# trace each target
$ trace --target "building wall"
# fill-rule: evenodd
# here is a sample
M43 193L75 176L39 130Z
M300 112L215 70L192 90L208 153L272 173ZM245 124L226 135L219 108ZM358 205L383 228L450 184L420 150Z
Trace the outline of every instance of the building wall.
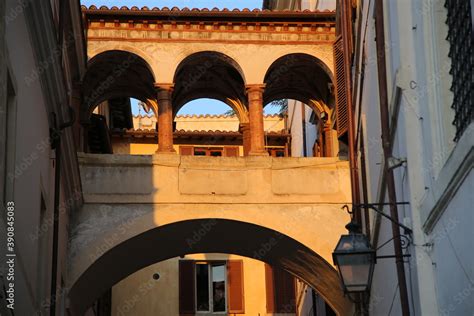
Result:
M292 140L291 145L291 157L313 157L313 148L318 136L318 125L311 122L310 120L313 110L302 102L294 100L288 100L288 127L290 131ZM303 116L302 107L304 107L304 118L305 132L303 132ZM306 154L305 156L304 143L304 139L306 139Z
M6 260L1 259L1 274L4 278L14 274L14 280L3 280L2 291L14 283L14 315L36 315L49 313L52 300L51 295L53 220L55 189L55 152L50 145L50 128L58 127L52 123L52 111L56 114L59 123L66 123L70 119L67 105L72 104L72 96L67 93L84 68L85 60L80 59L82 33L77 33L73 40L64 38L63 47L58 48L53 9L48 1L9 1L2 1L2 34L0 38L1 60L0 141L1 146L0 173L2 205L14 205L14 264L14 268L6 267ZM65 312L65 290L61 285L65 279L67 262L66 252L68 240L67 228L69 212L80 204L79 177L73 133L70 128L62 131L62 181L60 185L60 211L59 215L57 289L57 312ZM67 26L62 30L70 36L78 26L75 14L79 14L79 4L71 0L63 18ZM2 256L10 252L5 249L7 223L2 215L0 226ZM59 49L65 49L61 59L57 53Z
M412 255L405 265L410 307L413 315L466 315L473 310L473 274L474 258L466 241L471 240L474 235L467 223L473 223L472 198L466 192L473 192L472 167L473 129L471 124L459 141L453 142L454 134L451 85L449 45L446 39L447 33L445 1L384 1L384 13L388 98L391 114L398 118L393 147L393 157L407 158L407 163L394 170L397 198L399 202L408 201L411 205L398 207L400 220L413 228L413 241L406 251ZM362 26L357 31L358 41L355 45L358 49L355 56L356 64L362 71L364 80L361 89L353 92L358 100L361 92L360 103L356 103L356 114L358 107L362 109L360 121L363 132L357 131L365 144L368 197L368 202L384 201L381 189L383 158L380 136L381 132L379 104L375 40L375 28L373 16L373 2L359 1L360 20L354 24ZM401 315L395 260L386 259L377 261L373 282L369 310L370 315ZM378 225L377 215L370 214L371 234L375 248L392 237L391 224L383 218ZM393 245L389 243L377 252L381 255L394 255ZM399 108L397 112L397 95Z
M180 258L174 258L150 266L135 273L114 286L112 290L112 315L122 316L123 315L147 315L166 316L179 315L179 283L178 285L179 274L178 265ZM265 291L265 267L264 263L250 258L242 257L235 255L213 254L198 254L194 255L187 255L182 259L189 260L243 260L244 288L244 293L245 313L238 315L267 315L266 308ZM139 296L139 300L130 300L135 295L142 292L144 294ZM152 278L154 273L159 273L160 277L158 281ZM149 288L149 291L140 291L140 288ZM133 301L137 303L134 304L126 304Z

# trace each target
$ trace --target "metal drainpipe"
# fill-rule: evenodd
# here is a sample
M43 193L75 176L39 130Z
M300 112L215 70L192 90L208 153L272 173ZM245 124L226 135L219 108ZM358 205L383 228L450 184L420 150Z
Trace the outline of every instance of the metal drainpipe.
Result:
M381 129L382 137L382 143L384 155L384 170L386 177L389 202L390 202L390 214L394 221L392 223L392 230L395 254L400 297L402 311L402 315L406 316L410 315L407 286L403 258L403 253L401 245L400 232L400 228L394 222L399 222L398 212L396 202L397 202L394 176L392 170L388 168L387 160L392 156L392 149L389 130L389 115L388 104L387 81L386 69L385 48L384 25L383 0L378 0L375 2L376 30L376 40L377 62L378 74Z
M348 119L348 138L349 156L351 175L351 192L353 204L359 204L360 200L359 185L358 168L355 150L355 138L354 136L355 130L352 99L347 97ZM348 1L342 0L343 15L341 19L343 31L344 59L344 65L346 76L346 82L345 83L347 87L352 87L351 72L351 48L349 44L349 23L353 23L349 19L349 10L351 10L351 3ZM354 215L355 221L361 224L361 217L360 210L357 209Z
M53 235L52 272L51 281L50 304L50 316L56 316L57 290L58 257L59 231L59 213L60 191L60 180L61 172L60 174L61 162L61 132L66 128L72 126L75 120L75 111L70 107L71 120L57 127L57 121L56 114L53 112L53 124L54 128L51 129L51 145L55 152L55 177L53 221Z

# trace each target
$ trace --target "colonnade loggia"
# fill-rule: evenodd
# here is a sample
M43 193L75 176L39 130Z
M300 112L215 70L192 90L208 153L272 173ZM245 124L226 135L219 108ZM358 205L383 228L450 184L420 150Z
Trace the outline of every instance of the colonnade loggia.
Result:
M248 155L253 156L264 156L268 154L265 148L265 139L263 113L263 95L266 84L248 84L246 87L249 107L248 108L248 123L240 123L240 129L243 135L244 148L248 149ZM157 153L162 154L172 154L176 152L173 146L173 116L172 97L174 84L170 83L155 83L158 106L158 148Z

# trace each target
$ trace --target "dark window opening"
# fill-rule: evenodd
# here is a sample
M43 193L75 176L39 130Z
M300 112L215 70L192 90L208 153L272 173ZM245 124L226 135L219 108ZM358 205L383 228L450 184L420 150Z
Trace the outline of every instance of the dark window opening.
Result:
M226 303L226 263L196 263L196 312L222 313L227 311Z
M463 133L474 119L474 80L473 76L474 68L474 61L472 13L471 1L446 0L445 5L448 11L448 17L446 22L449 28L447 40L450 42L450 49L449 56L452 61L450 73L453 78L451 89L454 95L452 107L455 112L455 118L453 122L456 128L456 133L454 141L458 141L461 137Z

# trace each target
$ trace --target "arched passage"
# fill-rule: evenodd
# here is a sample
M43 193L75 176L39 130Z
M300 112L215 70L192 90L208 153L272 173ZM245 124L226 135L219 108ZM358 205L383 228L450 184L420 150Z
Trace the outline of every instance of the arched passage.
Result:
M101 53L93 57L88 64L88 70L83 80L83 94L82 119L87 119L92 112L95 106L104 101L113 98L119 98L132 97L146 103L150 107L156 112L156 93L153 85L155 81L152 71L149 65L143 58L136 54L130 52L118 50L109 50Z
M90 304L106 290L127 276L151 264L182 255L198 253L229 253L254 258L284 269L306 282L316 289L339 315L347 315L353 307L348 300L344 298L335 269L316 253L296 240L271 229L249 223L232 220L212 218L203 218L177 222L146 231L117 245L99 257L79 278L72 287L69 296L73 315L81 315ZM194 237L197 231L199 238Z
M305 126L309 120L317 123L315 131L309 131L309 134L316 133L317 143L314 144L314 151L323 156L333 156L335 152L333 143L332 126L331 118L333 110L334 97L332 91L332 76L331 72L323 62L317 58L308 54L298 53L284 55L272 63L266 74L264 81L266 85L264 94L263 96L265 105L276 100L285 99L295 100L300 102L292 103L292 110L289 116L291 121L297 116L299 121L303 120ZM302 127L302 132L297 132L298 136L303 138L303 146L306 154L307 149L306 138L306 127ZM304 105L306 105L315 113L308 116L305 112ZM301 107L300 114L293 116L298 103ZM316 117L316 121L312 121L312 117ZM289 122L290 127L294 122ZM298 126L302 123L298 122Z
M309 105L312 100L319 100L327 104L330 103L331 96L330 85L332 82L332 76L330 71L324 63L317 58L307 54L296 53L286 55L274 61L267 71L264 81L266 85L264 96L264 103L266 104L275 100L282 99L294 99Z
M242 69L233 59L222 53L209 51L195 53L187 57L177 66L174 78L174 88L172 104L175 115L183 105L195 99L204 98L209 98L218 100L227 104L235 111L241 122L246 122L247 118L246 109L245 80Z

